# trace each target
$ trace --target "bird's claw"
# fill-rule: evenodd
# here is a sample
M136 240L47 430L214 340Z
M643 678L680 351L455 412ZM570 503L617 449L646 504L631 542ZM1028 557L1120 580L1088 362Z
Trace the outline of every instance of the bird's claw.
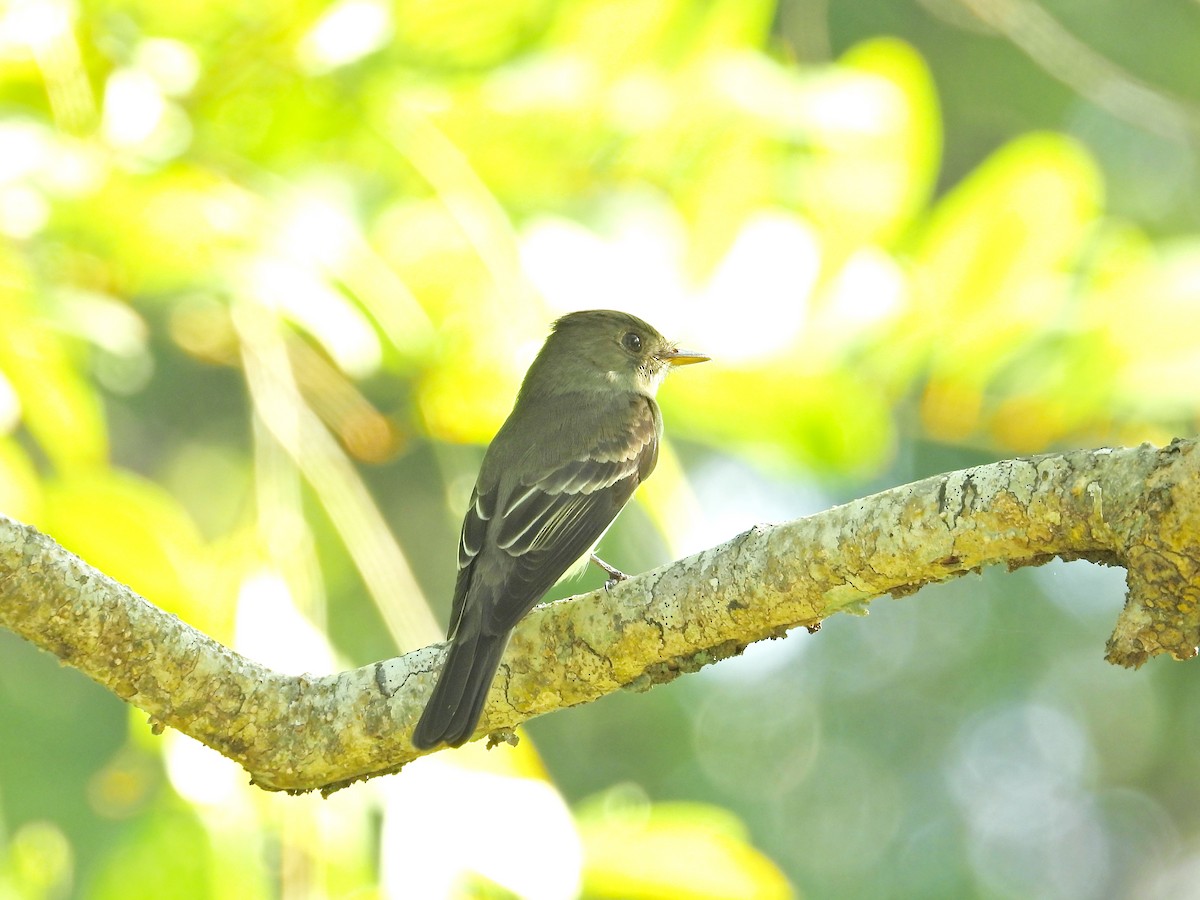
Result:
M489 751L500 744L506 744L513 747L517 746L519 742L519 736L511 729L499 729L488 734L486 746Z
M608 576L604 585L606 592L619 583L629 578L629 576L620 570L604 561L593 552L590 557L591 561L603 570Z

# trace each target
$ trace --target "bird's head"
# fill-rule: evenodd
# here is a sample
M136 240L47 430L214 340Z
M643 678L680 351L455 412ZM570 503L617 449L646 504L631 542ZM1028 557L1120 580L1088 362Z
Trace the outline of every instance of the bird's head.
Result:
M561 376L574 389L605 389L608 385L653 397L671 367L706 361L710 357L697 352L680 349L650 325L636 316L613 310L588 310L568 314L557 321L538 360L545 358L555 369L560 362L568 368Z

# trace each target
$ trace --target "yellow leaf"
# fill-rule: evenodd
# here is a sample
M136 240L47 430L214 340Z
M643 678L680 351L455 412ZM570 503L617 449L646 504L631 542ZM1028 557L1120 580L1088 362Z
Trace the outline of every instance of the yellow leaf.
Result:
M107 433L99 399L95 391L81 373L72 353L71 343L44 312L36 307L26 270L15 257L0 250L0 365L0 373L10 386L20 405L21 421L49 459L62 471L102 463L107 457Z
M591 898L621 898L625 900L718 900L733 897L757 900L794 897L794 892L777 865L750 844L745 827L730 811L699 803L617 804L601 802L580 810L578 823L585 848L585 896Z
M0 513L24 522L31 522L37 518L42 507L42 495L36 470L24 450L12 439L0 437Z
M110 470L101 474L82 475L59 480L47 485L44 517L36 523L67 548L104 573L125 584L155 604L169 611L186 615L192 611L191 597L204 593L200 576L204 553L202 540L190 518L176 500L159 486L131 473Z
M1083 246L1100 213L1102 178L1094 162L1081 146L1058 134L1033 134L1017 139L996 152L937 205L920 247L915 268L917 292L911 329L932 347L936 370L956 372L978 384L985 384L1005 358L1030 335L1041 333L1071 295L1071 276Z

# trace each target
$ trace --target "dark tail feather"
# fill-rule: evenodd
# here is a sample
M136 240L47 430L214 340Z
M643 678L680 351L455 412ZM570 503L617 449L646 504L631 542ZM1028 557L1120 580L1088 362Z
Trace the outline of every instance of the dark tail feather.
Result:
M412 742L417 749L431 749L441 742L456 748L473 736L508 640L508 634L488 635L479 632L466 633L460 628L451 645L434 690L413 733Z

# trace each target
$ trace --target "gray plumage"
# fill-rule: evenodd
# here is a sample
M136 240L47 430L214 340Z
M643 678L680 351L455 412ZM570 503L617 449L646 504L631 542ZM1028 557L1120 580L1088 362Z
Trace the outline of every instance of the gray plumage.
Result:
M670 365L703 361L703 355L678 350L643 320L618 311L597 310L570 314L559 319L524 379L512 412L487 450L463 525L458 552L458 571L448 635L450 646L433 692L413 734L413 746L427 750L442 742L457 747L472 737L511 632L548 589L593 548L638 486L655 468L663 423L654 396Z

